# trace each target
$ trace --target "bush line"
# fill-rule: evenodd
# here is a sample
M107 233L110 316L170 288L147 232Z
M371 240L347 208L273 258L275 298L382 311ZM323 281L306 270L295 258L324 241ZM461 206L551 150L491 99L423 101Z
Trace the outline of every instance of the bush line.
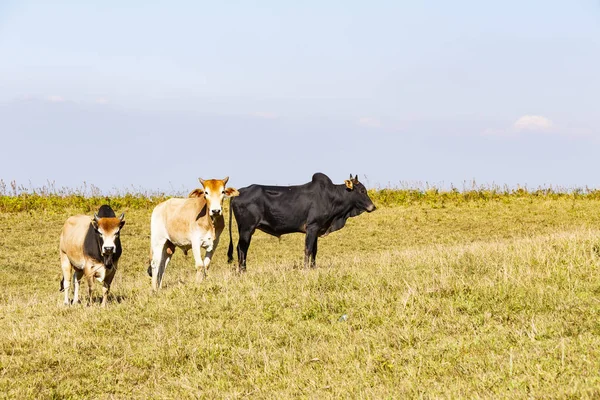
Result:
M452 204L457 205L466 203L509 202L519 199L572 200L600 200L600 190L592 189L579 189L564 191L549 189L530 190L522 188L501 190L485 188L460 191L456 189L442 190L435 188L430 188L426 190L416 189L387 189L369 189L369 195L377 206L429 205L437 208ZM161 193L156 194L138 193L118 193L111 195L89 195L69 193L26 193L22 192L15 194L0 194L0 212L21 212L41 210L58 211L68 208L79 210L86 213L96 211L101 204L107 204L116 209L148 209L173 196ZM177 192L176 196L185 195Z

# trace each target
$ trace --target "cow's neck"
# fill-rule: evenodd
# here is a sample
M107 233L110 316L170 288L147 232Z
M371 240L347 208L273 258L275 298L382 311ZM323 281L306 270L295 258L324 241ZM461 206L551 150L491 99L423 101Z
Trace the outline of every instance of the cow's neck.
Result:
M212 220L210 214L209 216L208 204L205 199L201 198L195 198L193 199L196 203L196 210L199 210L196 216L196 224L201 225L207 224L212 224Z
M339 200L333 203L336 205L333 213L337 214L341 214L345 216L351 213L355 207L351 201L345 201L345 196L347 196L347 188L345 184L335 185L336 190L335 191L336 200Z

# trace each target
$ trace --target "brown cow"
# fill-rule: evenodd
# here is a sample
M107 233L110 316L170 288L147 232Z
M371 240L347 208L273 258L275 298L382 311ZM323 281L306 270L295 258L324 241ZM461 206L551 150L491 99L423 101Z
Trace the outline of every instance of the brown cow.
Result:
M215 179L207 180L199 179L204 189L196 189L190 193L189 198L173 198L161 203L154 208L151 219L151 262L147 272L152 278L152 289L156 290L162 287L162 278L176 247L180 248L186 253L191 248L195 260L196 276L197 281L204 279L212 257L217 247L220 236L225 226L222 209L222 204L225 197L233 197L239 194L236 189L225 187L229 177L221 180ZM201 255L201 247L206 250L204 260Z
M65 292L64 304L69 305L69 289L72 278L73 269L75 270L74 291L73 303L79 303L79 290L81 278L85 275L88 283L89 293L88 306L91 302L92 291L94 278L103 284L103 291L102 306L106 305L108 294L112 280L117 269L122 250L119 233L125 222L123 213L118 219L110 206L103 204L93 218L85 215L77 215L68 218L63 227L60 238L60 254L63 277L61 281L60 290Z

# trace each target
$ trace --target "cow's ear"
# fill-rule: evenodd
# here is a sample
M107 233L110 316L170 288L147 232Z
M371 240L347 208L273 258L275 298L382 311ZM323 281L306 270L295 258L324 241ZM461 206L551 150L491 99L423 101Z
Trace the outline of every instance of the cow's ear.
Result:
M228 197L235 197L239 196L239 192L237 189L230 187L229 187L225 189L225 195Z
M124 213L122 213L119 218L120 221L119 228L120 229L125 225L126 221L124 219Z
M198 197L202 197L204 194L204 190L198 188L196 189L195 189L191 192L190 192L188 196L189 198Z
M352 179L349 179L344 181L347 188L347 189L352 190L353 190L354 187Z

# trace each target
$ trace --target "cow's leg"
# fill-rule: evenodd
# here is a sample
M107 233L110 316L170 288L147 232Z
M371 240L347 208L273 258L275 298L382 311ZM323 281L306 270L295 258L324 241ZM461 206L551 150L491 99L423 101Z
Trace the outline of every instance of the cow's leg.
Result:
M152 258L151 263L152 285L152 289L155 291L162 286L162 277L164 273L164 267L166 249L167 245L167 241L163 239L164 240L157 240L152 243Z
M171 242L167 240L163 248L162 258L162 262L160 265L158 273L158 288L162 288L163 277L167 267L174 253L175 249L175 245L171 243Z
M316 238L315 236L313 248L311 254L311 268L316 268L316 258L318 243L318 234Z
M166 271L166 269L172 257L173 256L167 253L164 257L164 262L163 260L164 265L161 270L162 270L162 274L161 272L160 277L159 288L162 288L162 286L164 271Z
M200 282L204 280L207 276L206 271L206 267L203 260L201 253L201 240L199 236L192 239L192 251L195 262L196 274L195 278L196 282Z
M117 263L113 263L113 267L110 271L106 271L105 276L103 280L103 294L101 306L104 307L106 306L108 296L110 289L111 284L115 274L117 267Z
M91 306L92 302L92 295L94 280L94 276L93 274L88 272L88 273L84 274L86 275L86 277L88 288L88 301L87 305L90 306Z
M318 228L308 227L307 230L305 242L305 250L304 267L308 268L310 261L310 267L314 268L316 265L317 242L318 236Z
M79 296L80 286L81 280L84 274L83 270L75 269L74 280L74 289L73 304L75 304L79 303Z
M102 293L102 298L101 307L105 307L107 302L108 294L110 290L110 284L108 284L105 280L103 283Z
M208 271L211 260L215 252L219 242L219 238L218 237L213 241L213 245L211 250L210 251L206 251L204 259L204 266Z
M250 244L253 231L239 231L239 239L237 248L238 258L238 272L246 272L246 258L248 250Z
M61 286L65 293L64 302L65 305L69 305L70 303L69 297L70 285L72 277L72 266L66 254L61 251L60 255L61 261L61 266L63 274L63 280Z

